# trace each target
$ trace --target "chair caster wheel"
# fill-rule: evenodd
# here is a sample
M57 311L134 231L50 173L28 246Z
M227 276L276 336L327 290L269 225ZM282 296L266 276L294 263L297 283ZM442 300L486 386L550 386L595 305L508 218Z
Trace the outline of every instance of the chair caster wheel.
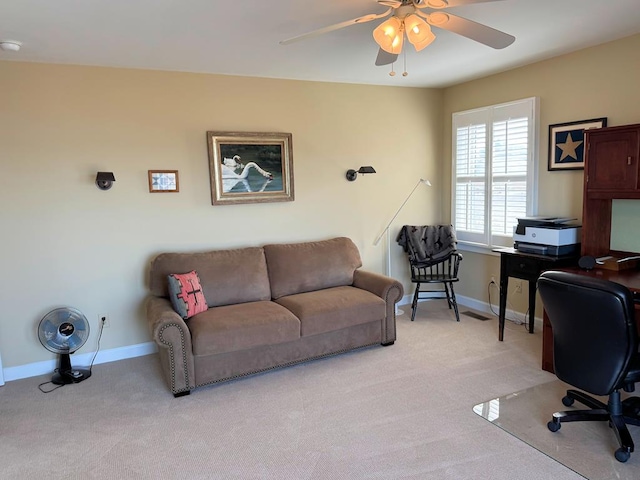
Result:
M574 399L568 396L566 396L562 398L562 404L568 407L573 405L574 403Z
M549 421L547 424L548 429L552 432L556 432L561 428L561 424L553 421Z
M624 463L630 458L630 452L623 448L620 448L615 451L615 457L619 462Z

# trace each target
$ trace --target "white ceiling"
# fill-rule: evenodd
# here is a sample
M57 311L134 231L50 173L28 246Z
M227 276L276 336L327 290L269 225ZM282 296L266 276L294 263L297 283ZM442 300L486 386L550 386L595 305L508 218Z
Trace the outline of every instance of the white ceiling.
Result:
M367 84L422 87L443 87L613 40L640 32L640 0L506 0L455 7L450 12L514 35L516 42L503 50L496 50L455 34L434 28L437 39L423 51L415 52L410 44L405 43L408 76L403 78L402 54L396 64L397 75L389 77L390 66L376 67L374 63L378 49L372 37L372 30L381 20L352 26L285 46L278 41L367 14L383 12L386 8L370 0L0 0L0 40L12 39L24 43L20 52L0 52L0 60L92 65Z

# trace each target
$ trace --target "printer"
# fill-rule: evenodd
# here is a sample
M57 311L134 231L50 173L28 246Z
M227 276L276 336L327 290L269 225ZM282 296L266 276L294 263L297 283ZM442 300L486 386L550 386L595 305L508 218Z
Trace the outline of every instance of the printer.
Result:
M533 253L556 256L580 253L581 226L569 223L577 219L573 218L553 217L537 216L533 217L518 218L518 223L514 228L514 247L521 252Z

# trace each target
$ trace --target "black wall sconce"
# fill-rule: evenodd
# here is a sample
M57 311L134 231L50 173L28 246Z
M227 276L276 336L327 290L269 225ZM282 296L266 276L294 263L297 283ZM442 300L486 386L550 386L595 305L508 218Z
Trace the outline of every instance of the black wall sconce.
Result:
M115 177L113 172L97 172L96 180L95 182L98 188L102 190L106 190L110 189L115 181Z
M361 166L357 171L352 169L349 169L346 173L346 177L348 181L355 181L357 177L358 173L363 174L371 174L376 173L376 170L371 166Z

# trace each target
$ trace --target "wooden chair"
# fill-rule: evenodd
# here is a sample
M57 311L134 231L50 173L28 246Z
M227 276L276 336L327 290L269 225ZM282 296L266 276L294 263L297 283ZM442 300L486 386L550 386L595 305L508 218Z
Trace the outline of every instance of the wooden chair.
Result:
M431 264L422 264L411 262L411 280L415 285L415 290L412 303L412 310L411 321L414 321L417 305L419 300L427 299L447 299L449 308L454 310L457 321L460 321L458 308L454 291L453 284L459 281L458 276L458 271L460 263L463 257L460 253L456 252L438 262ZM421 290L421 286L432 284L441 284L443 289L439 290L426 289Z
M454 310L457 322L460 320L453 284L459 281L458 275L459 267L463 257L456 249L457 242L452 225L414 226L404 225L396 241L404 248L409 260L411 272L411 280L415 285L415 289L412 302L412 310L411 321L414 321L419 300L446 299L448 303L449 308ZM442 289L432 289L433 284L440 284Z

